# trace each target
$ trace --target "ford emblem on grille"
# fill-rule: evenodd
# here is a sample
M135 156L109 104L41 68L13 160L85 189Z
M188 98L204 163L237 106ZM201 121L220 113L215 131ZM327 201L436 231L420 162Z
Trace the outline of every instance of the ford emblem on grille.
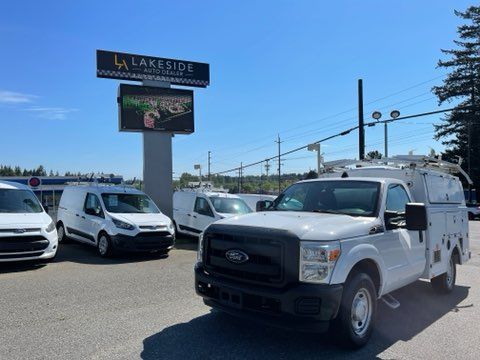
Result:
M231 262L234 263L239 264L247 262L249 260L249 256L244 252L240 250L235 250L231 249L233 250L228 250L225 254L226 259Z

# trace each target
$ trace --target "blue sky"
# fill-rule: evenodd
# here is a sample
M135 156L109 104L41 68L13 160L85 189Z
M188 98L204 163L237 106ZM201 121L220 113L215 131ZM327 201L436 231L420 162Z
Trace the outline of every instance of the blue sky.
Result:
M346 1L185 1L41 1L3 2L0 11L0 34L2 49L0 59L0 163L30 168L42 164L49 170L117 173L129 178L142 176L142 140L140 134L118 132L116 96L119 81L95 78L95 49L105 49L210 63L211 85L205 89L195 89L196 132L191 135L177 135L173 141L175 176L186 171L194 173L193 163L206 164L208 151L212 151L212 173L275 155L277 132L283 140L282 150L287 150L319 139L357 124L357 78L364 78L365 115L368 120L373 110L380 109L385 115L395 108L405 115L438 109L436 100L430 92L432 86L441 82L445 70L435 68L442 48L451 48L460 20L453 15L454 8L463 10L473 2L460 0L392 1ZM400 122L390 126L390 154L401 154L413 149L416 154L427 154L431 147L438 151L443 146L432 139L434 123L439 121L439 115ZM326 161L357 156L358 134L353 134L324 143L322 150ZM283 164L284 172L302 172L316 167L315 155L305 150L288 156ZM366 130L367 151L377 149L383 152L383 126ZM245 174L260 173L261 166L244 170Z

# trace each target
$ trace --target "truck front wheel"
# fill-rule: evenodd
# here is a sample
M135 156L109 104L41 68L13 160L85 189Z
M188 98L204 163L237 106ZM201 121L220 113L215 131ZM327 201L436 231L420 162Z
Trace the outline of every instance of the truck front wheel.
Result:
M449 261L447 272L431 279L431 285L435 291L441 294L447 294L452 292L455 285L456 279L456 267L457 259L455 254L452 254Z
M372 333L376 315L377 303L375 287L370 277L364 273L356 273L348 277L345 287L339 311L337 317L332 323L333 336L343 345L350 348L358 348L364 346L368 341Z

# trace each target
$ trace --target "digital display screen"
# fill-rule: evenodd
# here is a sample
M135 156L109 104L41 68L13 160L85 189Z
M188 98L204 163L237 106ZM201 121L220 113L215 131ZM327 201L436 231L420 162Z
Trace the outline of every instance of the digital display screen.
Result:
M119 123L120 131L158 131L178 133L194 133L194 110L193 91L188 90L121 84L119 88Z

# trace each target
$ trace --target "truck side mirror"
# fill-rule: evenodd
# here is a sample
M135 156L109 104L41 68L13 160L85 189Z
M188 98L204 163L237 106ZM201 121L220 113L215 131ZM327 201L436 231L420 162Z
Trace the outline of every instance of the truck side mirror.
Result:
M425 204L421 203L407 203L406 206L406 226L407 230L422 231L426 230L428 226L427 214Z
M261 200L256 203L256 212L259 212L264 211L273 204L273 201L267 200Z

